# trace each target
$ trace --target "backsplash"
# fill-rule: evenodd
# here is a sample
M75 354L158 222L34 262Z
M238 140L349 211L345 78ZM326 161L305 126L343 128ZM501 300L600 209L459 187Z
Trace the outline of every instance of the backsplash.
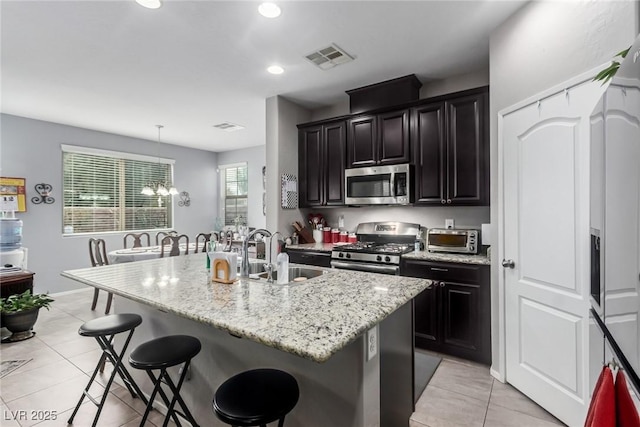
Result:
M363 222L384 221L397 221L415 223L427 228L445 228L445 219L454 219L455 228L481 228L481 223L490 223L490 207L424 207L412 206L408 207L388 206L369 206L365 207L356 207L313 209L301 209L303 216L307 217L308 213L321 213L327 221L330 227L338 227L339 217L344 216L344 229L348 231L354 231L358 224Z

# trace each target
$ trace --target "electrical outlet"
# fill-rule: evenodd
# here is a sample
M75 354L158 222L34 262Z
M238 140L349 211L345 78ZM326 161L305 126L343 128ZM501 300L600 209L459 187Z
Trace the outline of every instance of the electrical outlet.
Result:
M345 216L341 215L339 217L339 223L338 225L340 229L344 228L344 217Z
M448 229L453 229L454 227L454 219L445 219L445 228Z
M367 355L367 361L371 360L377 355L378 339L377 326L376 326L367 331L366 337Z

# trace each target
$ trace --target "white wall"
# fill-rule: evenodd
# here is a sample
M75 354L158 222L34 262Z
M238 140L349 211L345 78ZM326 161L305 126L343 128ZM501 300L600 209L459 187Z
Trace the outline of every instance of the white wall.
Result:
M606 65L616 53L631 45L639 31L638 16L639 12L638 3L629 1L577 2L536 1L529 3L513 15L502 25L492 33L490 42L491 180L491 223L497 224L499 204L497 184L498 180L497 115L498 111L600 65ZM498 330L498 288L498 278L501 273L496 246L500 242L494 241L492 265L492 336L493 370L499 374L504 374L502 366L504 362L499 351L502 338Z
M292 234L293 230L291 225L293 221L302 220L302 215L299 209L282 209L280 201L281 192L280 187L281 174L286 173L298 176L298 133L296 125L310 120L310 112L298 105L280 96L267 98L266 110L267 122L266 139L267 161L267 229L272 232L279 231L286 236Z
M29 249L28 267L34 274L34 291L54 293L79 288L84 285L59 277L62 270L90 267L88 251L88 236L62 237L62 156L60 144L67 144L156 156L158 152L158 142L144 140L3 114L0 118L0 176L21 177L26 179L27 203L27 212L16 215L23 220L23 246ZM189 191L192 204L188 207L178 207L177 200L174 196L174 229L193 238L196 234L213 229L217 208L218 179L215 171L217 164L216 153L163 144L160 157L175 158L174 183L180 191ZM50 183L53 187L54 205L35 205L29 201L36 193L33 186L38 183ZM123 233L99 235L106 240L107 250L123 247Z
M265 146L258 146L249 148L229 151L218 153L218 165L223 165L246 162L248 167L248 177L249 181L248 196L248 226L258 228L262 228L266 227L266 215L264 215L262 206L263 192L262 167L266 165L266 159ZM218 215L222 215L220 203ZM220 180L220 171L218 174L218 180ZM222 197L218 191L219 200Z

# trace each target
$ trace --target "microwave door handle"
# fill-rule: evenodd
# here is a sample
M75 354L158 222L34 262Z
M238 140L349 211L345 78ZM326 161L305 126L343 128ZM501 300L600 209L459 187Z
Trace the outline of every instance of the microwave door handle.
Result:
M391 197L395 198L396 197L395 184L395 172L391 172L390 187L391 185Z

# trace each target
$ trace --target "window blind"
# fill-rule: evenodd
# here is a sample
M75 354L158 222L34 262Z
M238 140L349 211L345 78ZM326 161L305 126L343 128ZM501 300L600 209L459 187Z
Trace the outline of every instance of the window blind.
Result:
M242 224L246 225L248 212L248 168L246 164L224 168L224 209L225 225L237 225Z
M83 152L65 151L63 146L63 229L65 234L92 233L122 231L149 230L161 228L172 228L172 196L149 196L141 194L142 188L149 182L170 181L172 173L172 164L142 160L131 158L124 152L120 158L112 152L107 155L94 154Z

